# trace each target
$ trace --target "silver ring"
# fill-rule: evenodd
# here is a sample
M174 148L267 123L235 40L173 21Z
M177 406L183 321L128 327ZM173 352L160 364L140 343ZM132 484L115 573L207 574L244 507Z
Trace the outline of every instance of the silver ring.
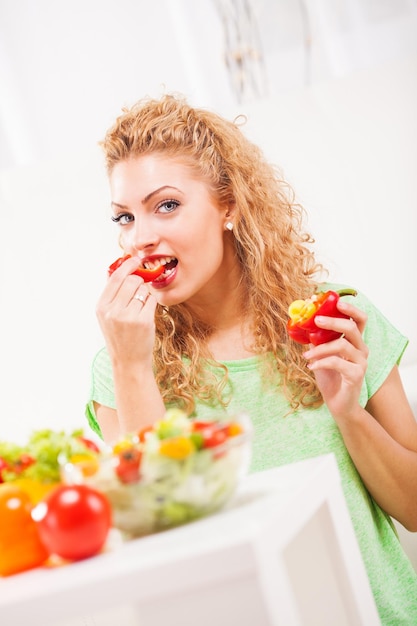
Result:
M144 295L136 293L134 296L134 298L138 300L144 305L147 299Z

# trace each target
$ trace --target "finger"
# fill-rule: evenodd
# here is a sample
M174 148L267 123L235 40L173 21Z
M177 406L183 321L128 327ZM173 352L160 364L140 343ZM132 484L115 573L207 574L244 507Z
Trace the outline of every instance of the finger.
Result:
M369 348L364 342L362 337L356 328L354 339L347 337L348 333L335 340L321 344L317 346L313 346L303 353L304 357L311 362L324 359L333 356L354 363L366 363L369 352Z
M109 276L105 287L103 291L103 297L111 301L116 297L122 287L126 282L135 291L143 281L143 279L133 273L137 268L139 260L136 256L128 259L123 263ZM132 290L130 292L129 302L132 296Z
M367 314L363 310L359 309L354 305L343 300L339 299L337 306L338 310L346 315L350 318L354 320L362 335L365 328L367 321Z
M355 362L342 358L336 355L333 355L328 357L312 361L308 364L308 368L313 372L326 370L336 372L346 381L349 381L354 384L362 383L366 370L366 362L362 360Z
M320 328L331 330L337 332L346 339L359 350L364 350L365 346L360 328L359 327L357 321L352 318L339 318L323 316L316 316L315 321L316 325ZM325 343L320 345L326 345Z
M140 313L140 319L152 327L154 324L155 312L157 304L157 301L154 295L145 287L141 286L136 292L131 300L132 304L128 306L128 310L132 310L136 316Z
M134 294L132 300L133 304L135 301L139 303L141 310L145 306L148 299L150 295L149 291L145 288L140 287Z
M130 275L125 278L123 282L112 285L107 284L105 289L103 291L98 304L100 309L106 310L110 307L120 311L127 308L138 289L143 283L143 280L139 277Z

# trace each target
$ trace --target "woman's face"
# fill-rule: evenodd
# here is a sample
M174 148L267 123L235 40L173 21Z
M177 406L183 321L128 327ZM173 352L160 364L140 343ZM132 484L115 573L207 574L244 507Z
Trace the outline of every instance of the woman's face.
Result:
M110 175L110 183L113 213L121 232L120 242L125 253L140 257L145 266L159 265L162 260L166 263L166 272L149 286L160 304L169 306L187 301L199 307L204 307L206 303L221 302L222 295L226 295L232 276L235 286L238 269L231 233L225 229L226 222L230 220L229 207L221 207L214 199L206 182L198 178L193 170L177 159L159 154L149 154L126 160L115 165Z

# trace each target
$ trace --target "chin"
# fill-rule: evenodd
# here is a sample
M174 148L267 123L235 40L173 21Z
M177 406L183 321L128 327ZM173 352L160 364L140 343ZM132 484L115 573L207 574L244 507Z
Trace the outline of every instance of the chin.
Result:
M183 300L185 299L180 299L166 295L158 294L154 294L159 305L163 306L164 307L171 307L180 304L185 301Z

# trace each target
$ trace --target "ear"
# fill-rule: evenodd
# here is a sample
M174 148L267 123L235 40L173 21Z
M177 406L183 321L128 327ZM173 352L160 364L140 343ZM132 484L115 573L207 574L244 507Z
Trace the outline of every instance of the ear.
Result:
M233 221L233 220L235 213L235 206L236 206L234 201L230 201L226 206L226 210L224 216L225 220L224 229L231 232L232 231L234 226Z
M234 218L236 213L236 203L234 199L231 199L227 204L226 209L225 218L230 220Z

